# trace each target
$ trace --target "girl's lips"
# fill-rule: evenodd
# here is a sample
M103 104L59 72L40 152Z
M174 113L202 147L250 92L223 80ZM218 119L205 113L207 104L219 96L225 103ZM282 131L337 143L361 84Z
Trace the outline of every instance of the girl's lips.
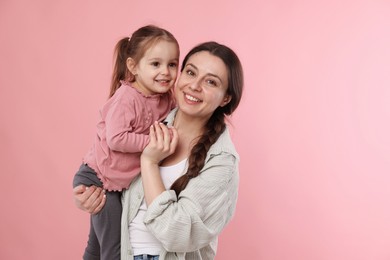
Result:
M169 86L169 85L171 81L169 80L155 80L156 82L163 86Z

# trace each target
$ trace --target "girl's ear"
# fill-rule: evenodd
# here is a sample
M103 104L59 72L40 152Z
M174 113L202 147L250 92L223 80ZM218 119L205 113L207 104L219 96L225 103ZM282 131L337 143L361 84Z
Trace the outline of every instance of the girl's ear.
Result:
M231 96L230 95L226 95L222 101L220 105L220 107L223 107L228 104L231 100Z
M136 72L136 63L133 58L129 57L126 61L127 69L134 75L138 74Z

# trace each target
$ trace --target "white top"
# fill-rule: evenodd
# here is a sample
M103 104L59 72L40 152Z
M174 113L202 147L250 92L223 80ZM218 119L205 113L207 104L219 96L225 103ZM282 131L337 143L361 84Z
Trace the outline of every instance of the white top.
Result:
M159 255L162 248L161 244L146 227L143 220L147 209L145 199L143 199L140 207L134 219L130 222L129 227L130 241L135 255L149 254L150 255ZM184 174L187 169L187 159L186 159L176 164L171 166L160 166L160 172L164 186L168 190L175 180Z

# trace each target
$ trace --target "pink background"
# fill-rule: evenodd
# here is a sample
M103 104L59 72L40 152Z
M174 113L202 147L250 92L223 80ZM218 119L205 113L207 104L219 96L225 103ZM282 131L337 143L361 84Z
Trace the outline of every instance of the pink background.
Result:
M112 51L117 40L145 24L154 23L170 30L180 42L183 55L198 42L215 40L232 47L240 57L244 66L246 87L242 103L233 118L232 134L241 157L241 171L240 194L235 218L221 235L217 259L318 260L383 260L390 258L390 2L385 0L347 1L338 0L324 1L228 1L224 0L172 1L104 1L100 0L66 1L36 1L0 0L0 158L1 172L0 259L80 259L87 238L89 217L73 205L71 180L84 154L91 144L99 109L107 97L112 66Z

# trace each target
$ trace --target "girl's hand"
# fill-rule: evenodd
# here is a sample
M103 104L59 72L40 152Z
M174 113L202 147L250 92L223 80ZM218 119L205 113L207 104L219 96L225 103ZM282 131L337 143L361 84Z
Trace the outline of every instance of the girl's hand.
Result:
M87 187L83 185L79 185L73 189L74 201L77 207L83 210L92 214L95 214L99 212L103 207L106 201L105 191L101 188L94 186Z
M175 150L178 143L178 136L177 131L174 127L169 128L162 123L155 122L150 128L150 132L149 137L150 139L148 144L145 148L141 155L141 159L143 162L147 162L155 164L159 164L165 158L174 153Z

